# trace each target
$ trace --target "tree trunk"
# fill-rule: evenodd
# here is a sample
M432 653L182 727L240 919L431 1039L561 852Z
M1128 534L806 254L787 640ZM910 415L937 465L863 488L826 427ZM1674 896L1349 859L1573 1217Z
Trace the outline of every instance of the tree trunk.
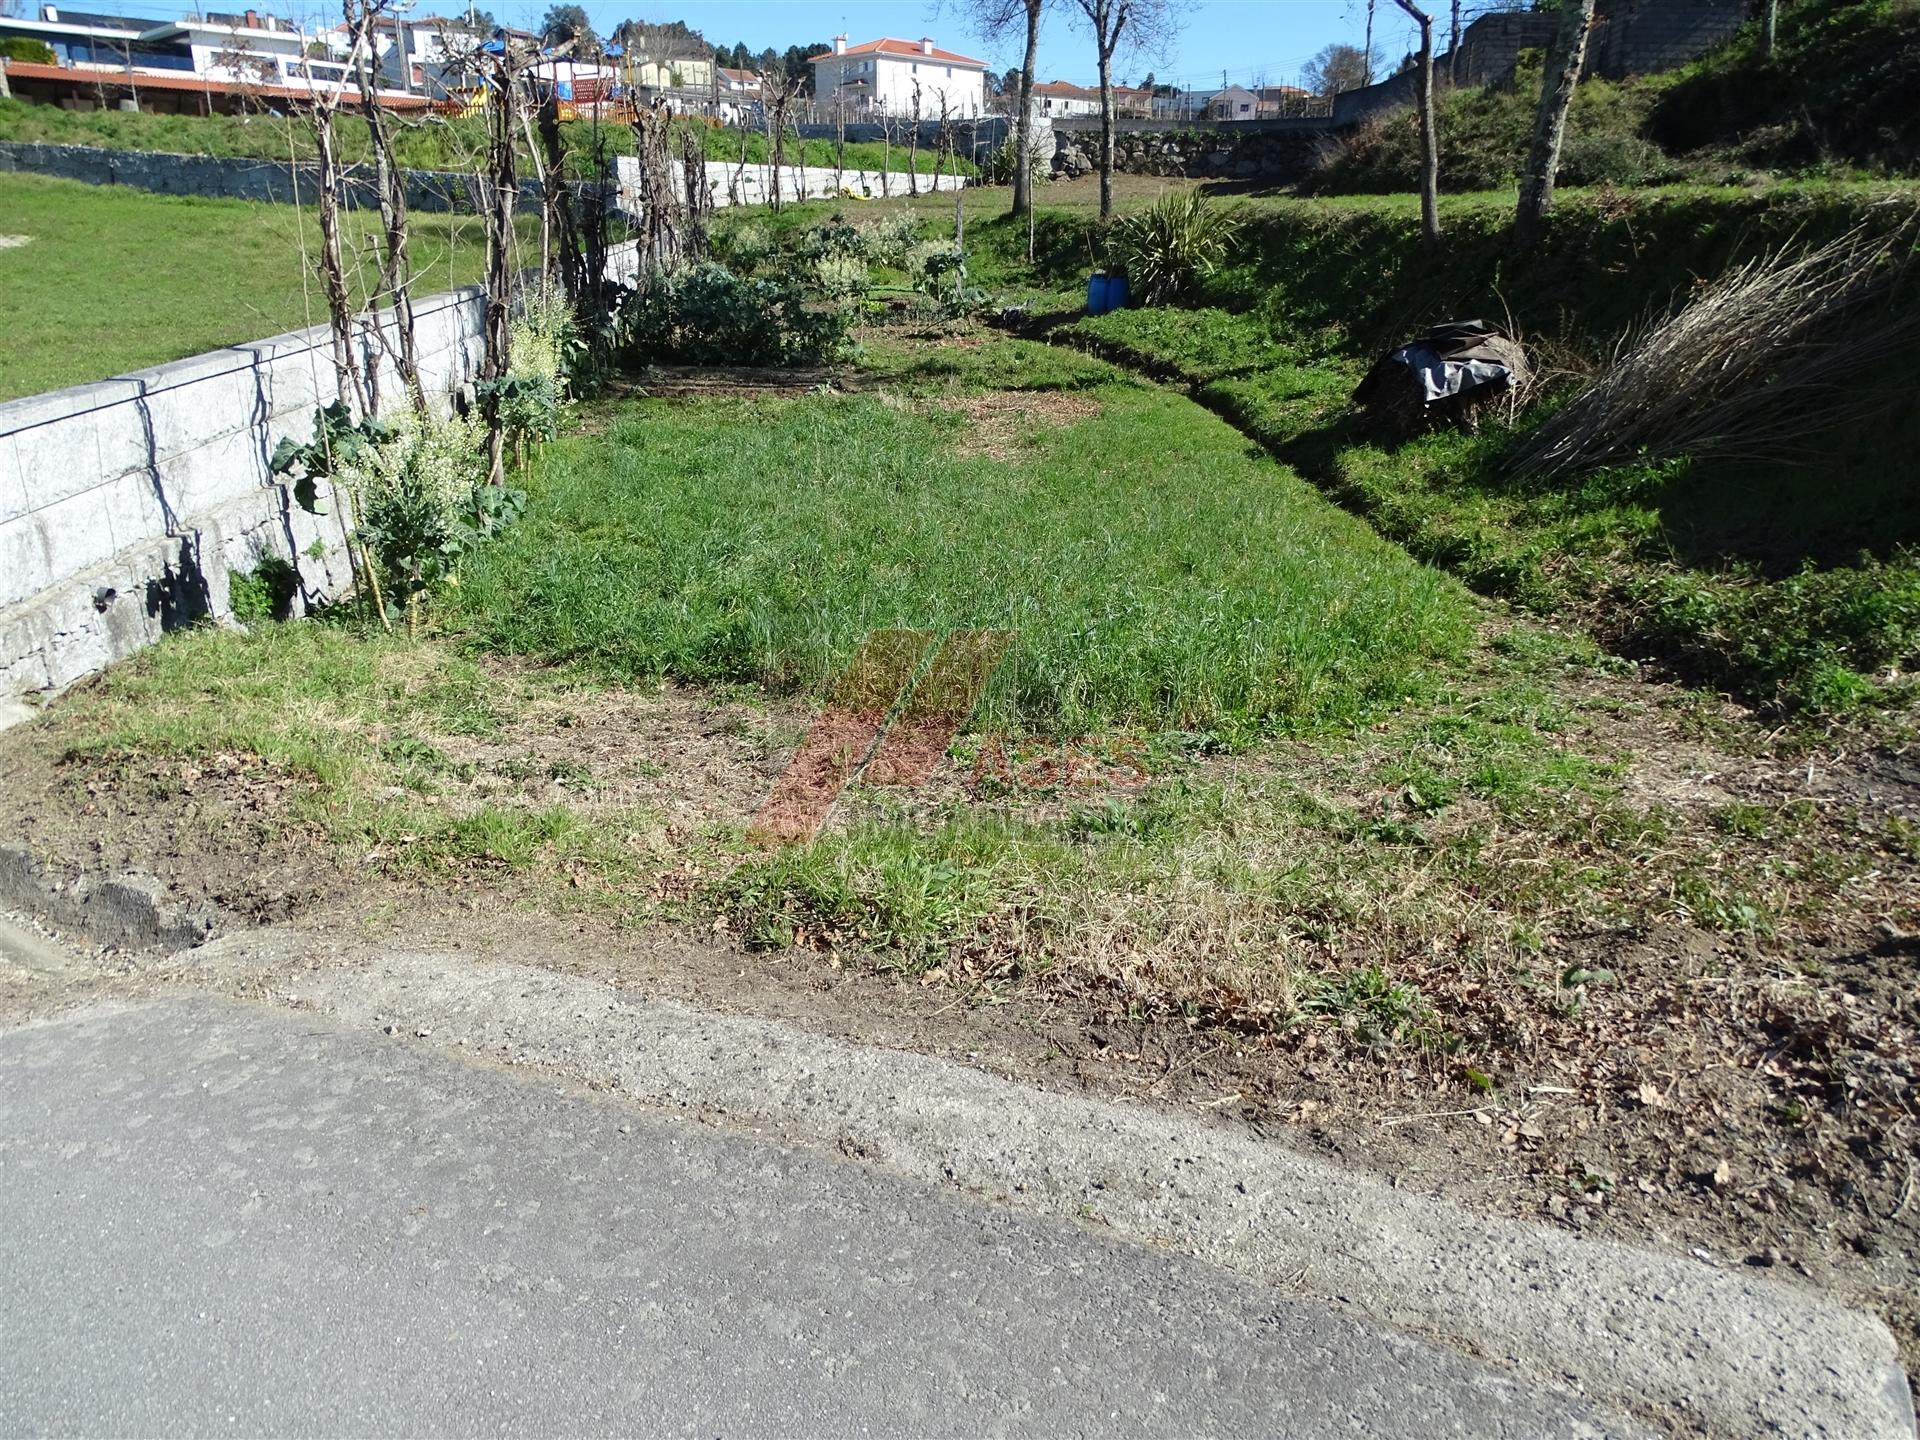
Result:
M417 355L414 314L411 299L411 270L405 178L394 159L388 119L377 99L368 64L372 43L370 17L364 5L357 6L350 1L346 8L350 31L359 32L353 42L358 58L354 71L376 164L376 180L385 247L381 288L390 298L397 345L396 365L413 408L424 412L425 404Z
M1771 60L1774 56L1777 40L1779 0L1764 0L1762 16L1761 51L1763 59Z
M496 84L489 90L487 182L485 305L481 378L498 380L506 375L510 364L510 309L512 297L514 214L518 193L515 148L518 75L505 58L495 71ZM503 425L498 405L489 406L487 452L490 484L504 485Z
M320 268L329 312L330 333L338 397L362 417L370 413L370 401L353 348L352 326L353 310L346 280L340 226L340 168L334 145L333 101L317 103L309 113L315 138L318 219L321 236Z
M921 115L921 93L919 84L916 80L913 85L913 103L911 115L911 127L908 140L909 150L909 197L917 197L919 192L917 164Z
M1564 0L1561 22L1544 80L1527 168L1522 181L1515 231L1523 245L1536 244L1552 204L1554 185L1570 108L1583 67L1596 0Z
M1438 145L1436 111L1434 92L1433 17L1408 0L1396 0L1400 7L1419 24L1420 48L1417 76L1422 156L1420 188L1423 244L1430 249L1437 248L1442 237L1438 210Z
M1376 0L1367 0L1366 15L1363 48L1363 86L1370 86L1374 83L1372 47Z
M1099 55L1099 85L1101 101L1101 149L1099 166L1100 184L1100 219L1105 220L1112 216L1112 178L1115 159L1115 105L1111 75L1112 48L1109 44L1102 42Z
M1450 86L1458 87L1459 82L1459 70L1462 27L1461 22L1461 0L1452 0L1448 75Z
M1015 157L1012 214L1017 216L1028 212L1032 205L1031 153L1034 138L1030 111L1037 61L1037 53L1043 0L1025 0L1026 22L1026 38L1023 62L1017 89L1017 111L1014 119Z

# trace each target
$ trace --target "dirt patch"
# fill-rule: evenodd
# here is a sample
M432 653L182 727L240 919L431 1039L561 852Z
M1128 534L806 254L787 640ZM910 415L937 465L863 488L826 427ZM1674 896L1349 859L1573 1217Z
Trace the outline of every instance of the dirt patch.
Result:
M1101 412L1097 402L1084 396L1062 392L1032 390L1003 392L967 396L944 405L966 417L967 429L955 445L955 453L964 457L983 456L1000 460L1014 459L1033 435L1090 420Z

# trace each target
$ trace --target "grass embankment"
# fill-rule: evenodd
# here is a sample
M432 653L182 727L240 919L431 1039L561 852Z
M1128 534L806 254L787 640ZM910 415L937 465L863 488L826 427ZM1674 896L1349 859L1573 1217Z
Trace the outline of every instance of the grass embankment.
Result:
M528 518L475 560L439 609L442 637L419 645L319 621L172 637L61 708L72 753L218 779L280 787L270 826L315 827L346 860L403 876L454 873L529 886L549 904L588 904L626 919L724 917L754 945L822 947L997 985L1048 981L1106 994L1137 1014L1186 1014L1266 1031L1323 1026L1458 1054L1496 1072L1539 1026L1569 1023L1605 984L1554 946L1658 920L1759 936L1790 929L1873 884L1911 835L1845 832L1813 808L1763 800L1686 816L1624 782L1625 731L1668 721L1583 642L1517 626L1484 647L1470 638L1465 594L1403 557L1199 408L1070 352L1004 340L948 351L879 351L885 395L625 403L544 451L527 474ZM603 753L572 741L597 684L683 677L735 696L818 695L869 628L1014 626L1019 639L946 778L925 792L854 791L833 828L814 843L760 855L741 840L767 778L745 785L745 807L701 824L600 798L618 790ZM652 732L641 718L617 752L649 754ZM498 664L499 650L558 665Z
M1066 337L1176 382L1419 556L1542 614L1572 614L1622 654L1667 657L1694 679L1730 688L1764 705L1835 713L1900 691L1920 652L1920 502L1904 479L1920 427L1910 396L1898 396L1882 424L1808 435L1804 452L1770 465L1705 460L1622 466L1570 483L1519 483L1504 464L1515 434L1497 424L1476 438L1443 431L1394 448L1359 433L1346 409L1351 389L1374 356L1437 320L1475 315L1517 325L1547 367L1589 368L1635 320L1665 311L1736 258L1912 214L1912 194L1867 186L1692 192L1566 195L1537 253L1516 254L1503 233L1511 212L1506 197L1457 197L1445 205L1447 244L1435 255L1421 250L1411 197L1368 202L1260 202L1233 265L1213 278L1193 308L1136 309L1066 324ZM1084 246L1070 226L1055 226L1055 269L1070 274ZM983 248L1025 240L976 228ZM1030 281L1053 283L1047 264Z
M325 321L325 299L313 260L319 249L318 221L310 210L271 204L167 196L21 174L0 174L0 233L27 239L0 251L0 289L6 296L7 320L0 328L0 400L82 383ZM418 214L411 221L417 295L426 295L478 281L484 267L484 238L476 217ZM375 212L349 212L343 222L358 295L371 292L377 278L380 226ZM537 265L537 219L521 217L522 240Z
M1762 55L1757 23L1747 27L1730 43L1680 70L1615 82L1589 77L1576 92L1559 176L1564 184L1636 186L1676 182L1745 183L1758 171L1808 175L1911 174L1920 162L1920 110L1910 99L1920 88L1920 9L1905 0L1805 0L1782 8L1778 44L1772 57ZM1541 61L1533 52L1509 85L1442 90L1438 97L1441 185L1456 192L1515 185L1526 158L1540 85ZM1417 117L1409 106L1366 121L1334 144L1305 187L1321 194L1400 192L1417 188L1420 158Z
M240 158L280 160L315 158L312 131L304 122L269 115L196 117L98 110L79 112L0 98L0 140ZM482 167L487 147L485 120L475 117L397 118L394 141L399 163L407 168L470 171ZM708 160L738 163L745 149L748 164L766 164L771 146L766 135L689 120L674 126L698 135ZM925 146L911 160L904 145L849 141L843 149L847 169L933 172L946 166ZM598 138L608 154L632 154L634 141L627 127L576 121L561 124L562 142L578 164ZM783 163L830 167L835 165L836 141L788 137ZM365 163L371 157L364 125L344 116L337 126L337 151L347 163ZM973 174L970 162L955 161L960 173ZM531 173L531 162L523 157L523 173Z

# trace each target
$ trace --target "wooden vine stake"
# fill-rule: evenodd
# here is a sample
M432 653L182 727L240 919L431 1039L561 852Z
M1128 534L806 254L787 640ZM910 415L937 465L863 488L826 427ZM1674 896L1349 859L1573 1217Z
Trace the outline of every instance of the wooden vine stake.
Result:
M343 0L344 16L354 57L353 69L375 162L377 194L385 251L379 286L391 303L391 320L396 343L395 364L414 410L424 412L425 400L420 376L411 292L412 278L405 176L394 160L390 116L378 102L369 62L374 50L376 20L392 12L394 0ZM375 332L384 338L386 327L378 326Z
M510 38L501 42L498 53L486 55L488 149L481 193L486 241L485 301L481 379L498 380L506 376L510 362L510 327L513 273L514 214L518 195L516 140L520 126L519 105L520 78L529 57ZM497 404L487 407L487 460L490 485L504 486L504 419Z
M335 144L334 119L339 96L316 94L309 116L316 145L317 203L321 248L318 264L328 305L330 337L339 398L362 419L372 414L372 399L353 344L354 310L346 278L340 224L342 173ZM336 485L346 492L351 525L348 541L349 558L384 630L392 628L364 531L357 496L351 486Z

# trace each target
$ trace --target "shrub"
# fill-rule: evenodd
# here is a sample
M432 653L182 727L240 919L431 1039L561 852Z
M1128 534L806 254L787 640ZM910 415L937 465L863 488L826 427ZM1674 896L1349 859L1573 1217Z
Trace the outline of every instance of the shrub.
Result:
M965 253L948 241L931 241L914 248L908 255L908 270L915 288L948 315L959 316L985 302L984 291L969 285Z
M869 281L868 268L864 260L850 255L824 255L814 261L813 270L816 283L824 295L833 300L848 300L866 289Z
M868 256L873 262L898 268L905 268L909 254L916 243L918 224L912 212L904 207L882 215L866 227Z
M43 41L28 37L0 37L0 59L37 64L55 64L57 57L51 47Z
M1126 216L1113 227L1108 244L1109 259L1124 268L1139 301L1146 304L1163 304L1188 295L1226 259L1243 222L1239 213L1216 206L1198 190L1171 191L1143 211Z
M361 530L379 564L388 588L397 595L413 596L452 577L475 535L462 523L485 479L482 432L476 422L456 416L441 419L408 410L376 430L371 441L335 473L335 480L352 491L358 506Z
M554 285L537 285L523 291L519 308L510 325L509 346L509 374L537 383L546 382L558 397L565 393L578 336L572 307L564 292Z
M812 303L806 286L794 275L748 279L718 264L702 263L656 279L631 297L624 318L628 359L638 363L661 360L701 364L769 365L818 363L838 355L845 343L853 315L844 305Z
M743 277L751 277L774 251L774 242L766 227L755 220L741 224L715 228L709 238L709 247L714 259Z

